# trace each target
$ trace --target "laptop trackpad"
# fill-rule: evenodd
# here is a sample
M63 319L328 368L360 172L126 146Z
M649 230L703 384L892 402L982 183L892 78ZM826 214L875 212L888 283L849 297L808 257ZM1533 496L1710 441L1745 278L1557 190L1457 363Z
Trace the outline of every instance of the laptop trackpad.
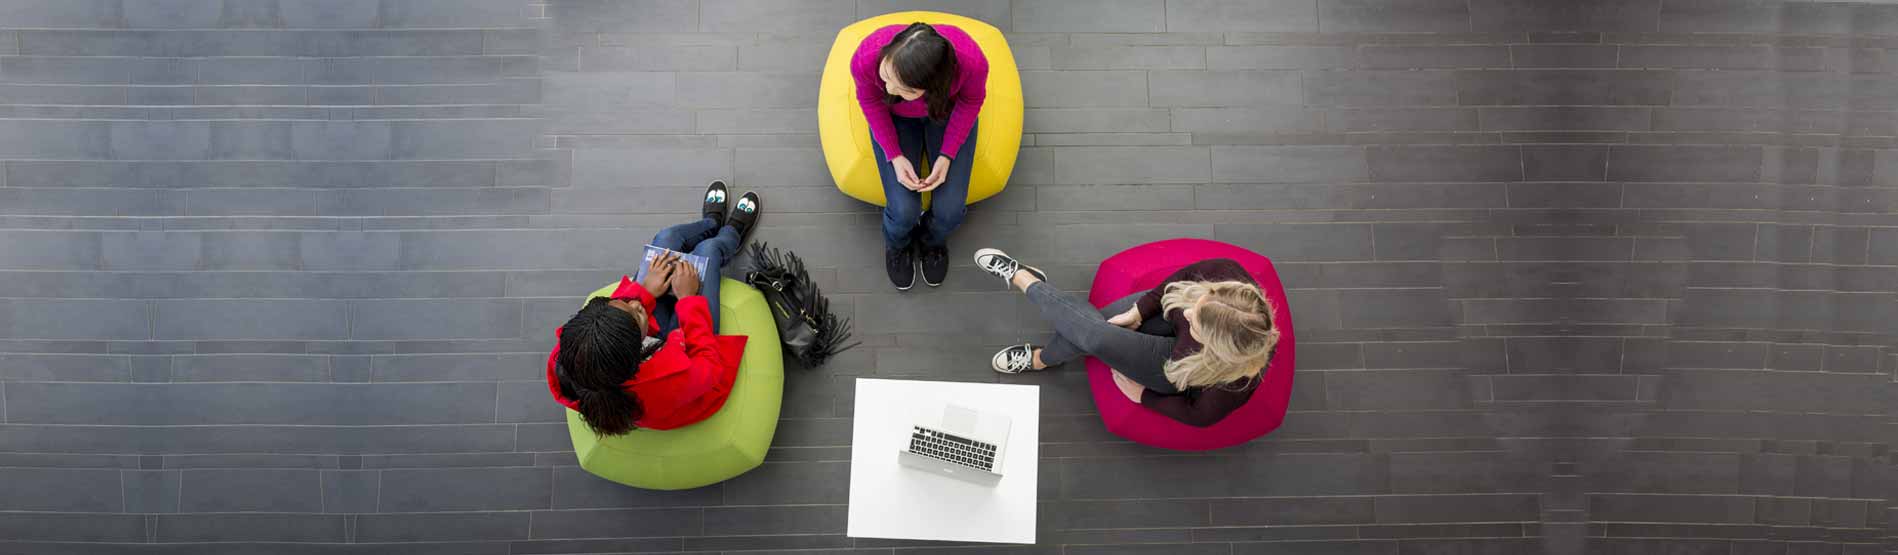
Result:
M943 431L967 437L975 433L979 417L976 411L968 408L955 405L945 405L942 420Z

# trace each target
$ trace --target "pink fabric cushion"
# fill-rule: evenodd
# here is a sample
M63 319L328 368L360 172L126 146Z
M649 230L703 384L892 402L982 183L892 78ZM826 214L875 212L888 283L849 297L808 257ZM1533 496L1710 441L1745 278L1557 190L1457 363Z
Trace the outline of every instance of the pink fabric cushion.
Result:
M1202 260L1217 258L1234 259L1249 271L1275 309L1274 323L1282 336L1263 376L1263 381L1246 403L1210 427L1192 427L1150 410L1126 398L1115 385L1108 366L1091 356L1087 360L1090 386L1103 421L1109 432L1138 443L1173 450L1209 450L1237 445L1266 434L1282 424L1291 391L1296 352L1294 328L1284 289L1269 259L1239 247L1216 241L1184 238L1156 242L1134 247L1108 258L1099 266L1089 297L1092 304L1101 308L1130 294L1151 289L1180 268Z

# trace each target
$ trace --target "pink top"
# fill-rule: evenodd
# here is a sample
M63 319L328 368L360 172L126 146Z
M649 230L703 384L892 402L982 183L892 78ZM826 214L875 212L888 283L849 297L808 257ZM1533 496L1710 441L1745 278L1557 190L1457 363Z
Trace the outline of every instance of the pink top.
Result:
M874 138L889 160L903 155L891 115L913 118L928 117L928 106L924 98L886 105L887 89L879 74L879 54L906 25L892 25L875 30L865 38L852 58L851 67L857 88L857 96ZM939 155L952 158L968 137L986 97L987 61L976 42L962 30L946 24L932 25L950 44L957 58L959 73L952 82L951 93L955 100L947 124Z

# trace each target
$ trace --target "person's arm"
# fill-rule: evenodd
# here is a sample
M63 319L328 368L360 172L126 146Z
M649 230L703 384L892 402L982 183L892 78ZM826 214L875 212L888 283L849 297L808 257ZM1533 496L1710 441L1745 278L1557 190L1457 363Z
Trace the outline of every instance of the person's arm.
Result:
M1182 423L1196 427L1206 427L1215 424L1246 401L1248 392L1232 392L1219 387L1202 388L1195 394L1162 394L1148 389L1141 397L1140 404L1145 407Z
M695 399L717 389L719 383L718 376L726 366L718 347L713 327L707 298L701 295L692 295L680 299L674 307L680 323L679 331L689 363L686 383L680 390L683 398Z
M867 38L852 60L851 68L856 87L856 95L874 140L882 149L885 155L885 161L892 160L903 155L896 133L890 109L885 100L888 94L878 73L879 60L874 49L864 50L870 45Z
M939 155L953 160L974 126L986 98L986 80L988 73L986 59L978 52L966 60L959 77L962 81L961 89L952 108L945 131Z
M1245 269L1230 259L1219 258L1203 260L1186 266L1178 270L1139 298L1136 305L1143 320L1162 315L1161 302L1168 286L1176 282L1185 281L1218 281L1232 279L1251 281Z

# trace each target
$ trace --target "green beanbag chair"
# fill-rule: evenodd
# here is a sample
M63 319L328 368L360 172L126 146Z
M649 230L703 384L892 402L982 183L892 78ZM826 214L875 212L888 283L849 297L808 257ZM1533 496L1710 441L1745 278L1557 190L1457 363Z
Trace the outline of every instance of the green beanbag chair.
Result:
M748 335L737 377L726 403L710 419L668 431L640 429L621 436L597 437L576 411L567 410L569 433L582 469L614 482L645 489L676 490L700 487L725 481L761 465L775 433L782 401L783 381L781 349L776 325L764 298L754 287L726 278L721 284L719 335ZM615 281L587 296L609 296L618 285Z

